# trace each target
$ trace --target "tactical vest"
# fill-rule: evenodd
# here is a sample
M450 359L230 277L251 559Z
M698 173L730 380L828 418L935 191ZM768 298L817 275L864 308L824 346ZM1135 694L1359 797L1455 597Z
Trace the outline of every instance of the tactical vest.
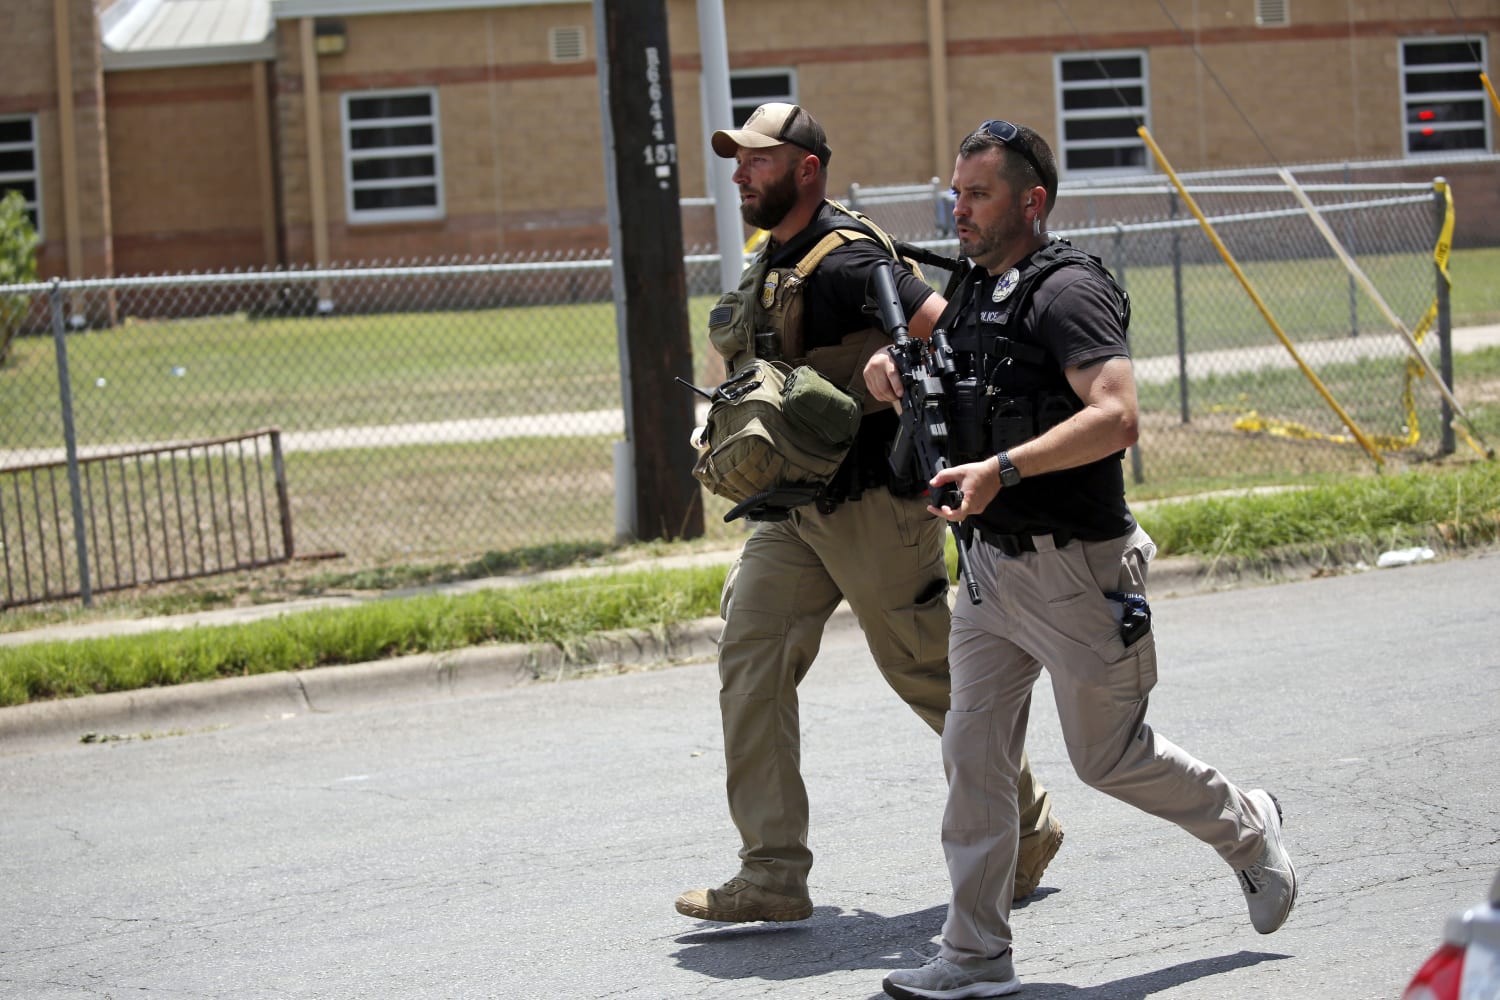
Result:
M993 306L999 314L998 324L1016 337L980 332L974 322L964 322L958 329L950 326L960 315L971 319L992 303L970 301L976 282L962 279L961 289L937 324L946 331L962 376L955 387L951 461L955 464L982 459L1040 435L1084 408L1052 357L1041 346L1018 339L1022 321L1042 280L1055 271L1068 266L1083 266L1103 278L1116 294L1122 330L1128 330L1131 308L1129 296L1098 257L1072 246L1066 239L1055 238L1031 255L1024 271L1016 270L1016 286ZM1002 287L1009 273L1004 274L996 288Z
M803 352L803 292L806 281L830 252L855 240L878 240L893 256L897 255L890 237L861 215L830 201L834 207L868 229L839 228L827 234L791 267L770 268L770 247L764 248L746 269L737 290L723 294L710 315L710 343L725 357L729 378L714 390L694 475L710 491L736 502L725 521L744 516L760 521L786 518L791 508L820 499L839 470L858 433L863 409L881 405L873 400L866 406L862 374L865 361L888 340L875 328L846 335L840 344Z
M862 375L864 365L877 350L889 344L888 336L873 327L845 335L839 344L804 350L803 295L807 279L830 253L857 240L877 241L894 259L901 259L893 239L867 217L830 199L827 203L863 228L838 228L826 234L792 266L770 267L770 244L763 248L745 269L737 290L723 294L709 315L709 341L724 358L730 377L755 358L797 366L808 365L859 400L866 414L886 405L866 397ZM916 264L907 261L919 275Z

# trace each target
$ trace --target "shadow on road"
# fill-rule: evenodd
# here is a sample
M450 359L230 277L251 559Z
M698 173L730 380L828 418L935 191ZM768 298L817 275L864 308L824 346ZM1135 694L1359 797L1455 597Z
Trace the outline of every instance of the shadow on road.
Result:
M733 925L699 923L699 929L675 938L682 948L671 955L682 968L721 980L756 979L775 982L808 979L833 971L871 969L873 986L890 970L920 963L926 959L912 950L913 942L926 942L939 932L947 907L935 906L912 913L886 916L863 910L843 911L833 907L817 907L808 921L782 924L765 923ZM1027 998L1038 1000L1144 1000L1154 994L1201 979L1291 956L1271 953L1244 951L1218 957L1194 960L1091 987L1029 979L1022 973ZM885 996L877 990L870 997Z

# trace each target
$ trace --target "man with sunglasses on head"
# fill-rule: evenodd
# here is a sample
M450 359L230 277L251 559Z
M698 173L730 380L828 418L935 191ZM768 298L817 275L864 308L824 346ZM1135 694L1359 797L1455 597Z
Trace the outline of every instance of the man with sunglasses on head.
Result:
M1255 930L1267 935L1282 926L1296 898L1296 875L1282 842L1279 804L1265 790L1246 790L1154 732L1144 717L1157 672L1145 578L1155 547L1125 502L1121 456L1137 438L1137 400L1127 342L1128 300L1098 260L1046 235L1046 222L1056 196L1057 161L1035 130L990 120L962 140L952 182L959 251L974 267L937 323L954 349L960 391L973 393L979 427L950 429L950 437L969 443L930 484L953 484L963 493L960 507L928 508L942 518L963 523L969 539L969 566L984 601L957 603L950 638L951 705L941 742L950 788L941 830L952 893L938 953L920 968L893 971L882 985L896 999L995 997L1020 990L1012 962L1010 877L1017 859L1017 817L1013 803L1034 683L1047 668L1069 757L1084 783L1181 827L1213 847L1237 874ZM876 354L864 369L871 396L894 403L903 391L891 359Z
M940 734L950 702L947 645L950 616L943 522L930 516L920 495L896 492L887 454L900 421L890 407L870 401L849 454L817 503L798 506L757 524L728 576L721 604L726 622L718 648L729 811L742 839L740 871L721 887L684 892L674 904L682 915L721 922L794 921L810 917L807 794L800 772L800 733L797 687L816 657L826 622L843 599L857 615L877 667L898 696ZM839 385L863 395L863 364L871 353L890 343L864 311L867 279L877 263L893 258L886 234L826 198L830 151L823 128L800 106L774 102L758 108L740 129L715 131L711 146L720 157L735 159L743 219L770 234L766 245L748 267L724 322L744 322L758 350L770 347L789 365L808 364ZM1033 781L1023 758L1012 799L1022 826L1021 862L1004 894L1029 895L1062 841L1062 828L1051 815L1048 793ZM904 265L893 270L912 333L927 335L946 302ZM827 252L814 264L814 247Z

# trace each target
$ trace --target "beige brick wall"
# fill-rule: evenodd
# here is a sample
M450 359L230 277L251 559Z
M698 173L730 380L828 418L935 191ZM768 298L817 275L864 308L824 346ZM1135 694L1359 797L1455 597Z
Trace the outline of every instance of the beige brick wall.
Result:
M106 102L111 169L110 183L118 267L122 273L159 268L162 260L172 261L172 266L200 269L259 265L262 261L261 202L251 66L244 64L115 72L108 77Z
M988 0L945 0L949 119L932 122L926 3L911 0L764 0L725 5L733 69L793 68L802 99L826 126L834 149L831 186L925 183L932 177L934 143L951 149L978 121L999 116L1029 124L1056 141L1055 54L1116 48L1149 50L1151 131L1178 170L1266 163L1401 156L1398 36L1455 33L1458 27L1448 0L1299 0L1288 28L1256 28L1252 0L1165 0L1166 14L1155 0L1077 0L1016 11ZM347 51L318 59L325 157L315 168L327 197L331 253L336 260L375 260L601 244L604 238L604 174L592 4L580 3L344 17ZM90 271L108 270L113 247L124 270L156 269L226 253L233 263L260 259L259 207L247 66L100 74L97 23L89 0L71 0L82 238ZM433 87L439 95L445 217L431 222L369 226L346 222L341 97L346 92ZM50 0L12 0L0 6L0 113L38 113L47 235L43 267L61 271L64 222ZM311 260L309 180L298 23L280 22L273 88L278 217L289 262ZM668 0L681 193L702 196L707 145L703 124L696 0ZM1495 186L1465 175L1457 185L1462 239L1476 214L1500 232ZM548 30L555 27L582 27L587 61L560 65L549 62ZM1500 5L1490 0L1466 14L1468 30L1500 35ZM1233 105L1193 55L1194 40L1233 97Z

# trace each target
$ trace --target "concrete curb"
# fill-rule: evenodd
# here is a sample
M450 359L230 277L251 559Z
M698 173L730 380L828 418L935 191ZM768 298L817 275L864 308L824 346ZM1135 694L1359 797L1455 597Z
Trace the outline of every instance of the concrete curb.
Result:
M233 678L43 702L0 709L0 756L90 742L135 738L358 709L392 701L426 701L499 692L537 681L557 681L604 675L632 667L665 666L714 658L723 622L713 617L682 624L665 632L625 631L598 635L571 653L552 645L475 647L435 654L420 654L373 662ZM1250 582L1231 575L1215 576L1211 567L1196 559L1176 558L1154 561L1151 571L1151 593L1162 598ZM846 604L840 604L830 624L854 624L854 616ZM128 631L141 631L134 624L124 623ZM308 609L327 605L308 601ZM956 587L954 600L965 599Z
M419 654L380 661L212 680L173 686L55 700L0 709L0 756L83 743L155 736L315 714L348 711L394 701L416 702L494 693L537 681L558 681L610 673L629 666L666 665L713 658L723 622L710 617L674 627L665 634L638 631L601 634L570 654L552 645L475 647L434 654Z

